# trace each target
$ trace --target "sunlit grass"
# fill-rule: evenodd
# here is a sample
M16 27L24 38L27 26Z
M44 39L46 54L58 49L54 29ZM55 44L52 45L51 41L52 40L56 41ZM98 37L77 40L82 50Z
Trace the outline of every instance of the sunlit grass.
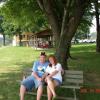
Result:
M37 51L32 48L28 47L30 48L24 47L9 47L3 48L5 47L1 48L0 49L0 100L19 100L19 87L20 85L19 80L23 79L22 78L22 72L24 68L28 67L32 67L34 61L37 60L41 51L42 50L39 50ZM27 95L26 100L30 98L30 100L33 100L33 95L32 97L28 96ZM50 51L46 51L48 54L53 52L51 49Z

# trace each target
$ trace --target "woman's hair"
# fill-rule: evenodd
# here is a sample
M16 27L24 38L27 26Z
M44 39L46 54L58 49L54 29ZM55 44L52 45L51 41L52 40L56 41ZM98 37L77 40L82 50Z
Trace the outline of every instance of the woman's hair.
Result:
M48 59L49 58L52 58L54 61L55 66L57 64L57 60L55 56L53 55L49 55ZM49 66L52 67L52 64L50 62Z

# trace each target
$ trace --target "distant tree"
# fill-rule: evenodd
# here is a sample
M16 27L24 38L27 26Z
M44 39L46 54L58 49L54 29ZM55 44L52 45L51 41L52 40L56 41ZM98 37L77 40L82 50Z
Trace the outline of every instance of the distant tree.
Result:
M5 35L3 27L2 29L3 18L4 17L0 16L0 32L3 36L3 46L5 46Z
M97 33L96 46L96 51L100 53L100 0L94 0L95 11L96 21L96 27Z
M78 42L77 40L80 39L84 39L89 38L90 28L90 27L92 24L93 15L92 14L90 11L92 10L88 9L86 13L85 11L85 14L82 19L80 25L79 25L75 35L74 38L75 41Z

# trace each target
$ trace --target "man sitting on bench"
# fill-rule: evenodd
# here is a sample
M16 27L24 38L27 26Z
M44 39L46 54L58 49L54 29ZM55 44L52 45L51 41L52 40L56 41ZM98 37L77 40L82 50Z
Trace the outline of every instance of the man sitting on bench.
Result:
M45 72L46 68L47 67L49 63L47 62L46 61L46 57L45 52L42 52L40 55L40 57L39 61L34 62L33 68L32 71L33 71L32 74L25 79L21 82L20 91L20 100L24 100L24 96L26 92L26 91L30 91L34 88L38 88L37 91L37 99L35 100L40 100L41 96L42 96L43 88L43 81L42 83L43 78L42 78Z

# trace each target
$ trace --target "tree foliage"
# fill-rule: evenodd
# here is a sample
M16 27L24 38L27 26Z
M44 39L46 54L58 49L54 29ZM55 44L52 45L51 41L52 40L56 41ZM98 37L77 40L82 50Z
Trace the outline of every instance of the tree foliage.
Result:
M6 1L6 2L1 9L1 13L4 18L7 22L9 22L14 25L14 26L19 27L23 30L21 31L36 31L40 29L41 26L41 29L48 26L46 26L47 22L46 24L46 19L39 8L35 0L27 0L29 1L25 0L15 0L17 1L13 0L10 0Z
M91 12L92 8L93 7L89 7L87 11L85 13L82 19L81 20L80 25L79 25L77 30L75 36L74 36L76 40L79 39L83 39L87 38L87 37L90 33L90 27L92 26L93 12Z

